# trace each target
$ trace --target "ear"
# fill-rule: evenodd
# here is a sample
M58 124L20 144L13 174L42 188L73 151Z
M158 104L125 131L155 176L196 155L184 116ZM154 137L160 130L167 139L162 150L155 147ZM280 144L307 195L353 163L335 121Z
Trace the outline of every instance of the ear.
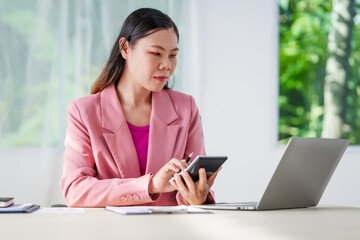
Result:
M129 42L124 38L126 37L122 37L119 41L118 45L119 43L119 46L120 52L123 58L126 59L127 59L129 46Z

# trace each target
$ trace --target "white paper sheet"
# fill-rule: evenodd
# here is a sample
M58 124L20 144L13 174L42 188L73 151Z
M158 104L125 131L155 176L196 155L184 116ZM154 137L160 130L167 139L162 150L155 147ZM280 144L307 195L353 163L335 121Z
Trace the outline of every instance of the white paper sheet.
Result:
M85 214L86 212L84 208L41 208L37 210L34 214L66 214Z
M106 209L113 212L125 215L147 214L184 214L205 213L211 213L211 211L191 207L187 206L140 206L122 207L118 207L106 206Z

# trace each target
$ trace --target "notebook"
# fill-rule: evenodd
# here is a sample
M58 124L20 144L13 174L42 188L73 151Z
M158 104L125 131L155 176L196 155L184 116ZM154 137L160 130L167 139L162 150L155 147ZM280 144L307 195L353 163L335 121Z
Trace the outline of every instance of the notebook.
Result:
M208 209L248 210L269 210L299 208L312 207L317 205L327 185L346 149L350 141L346 139L305 138L294 137L291 138L281 159L260 201L258 202L250 202L220 203L204 205L195 205L198 207Z
M0 213L30 213L38 209L41 206L34 204L30 203L20 204L15 204L15 203L8 207L0 208Z

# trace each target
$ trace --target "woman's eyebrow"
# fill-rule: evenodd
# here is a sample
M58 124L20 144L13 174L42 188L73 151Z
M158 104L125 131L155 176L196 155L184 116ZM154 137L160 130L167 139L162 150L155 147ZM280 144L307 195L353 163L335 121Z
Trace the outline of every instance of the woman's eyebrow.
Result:
M165 51L165 50L162 46L158 45L152 45L151 47L157 48L162 50ZM170 51L179 51L179 48L175 47L177 48L175 48Z

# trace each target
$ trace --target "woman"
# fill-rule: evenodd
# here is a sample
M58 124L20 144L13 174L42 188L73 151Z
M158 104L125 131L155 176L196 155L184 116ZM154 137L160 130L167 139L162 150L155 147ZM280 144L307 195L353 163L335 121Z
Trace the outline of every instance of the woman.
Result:
M130 205L172 205L213 203L214 199L210 190L217 173L207 179L204 169L199 170L200 180L194 183L188 173L183 175L185 184L178 173L189 165L184 160L192 151L195 156L205 154L198 109L192 97L169 89L166 83L175 70L179 36L175 23L165 14L155 9L143 8L132 12L125 21L105 66L92 89L92 95L78 99L70 103L68 109L68 125L65 143L63 174L61 181L61 188L68 206L77 207L96 207ZM168 182L174 176L176 181Z

